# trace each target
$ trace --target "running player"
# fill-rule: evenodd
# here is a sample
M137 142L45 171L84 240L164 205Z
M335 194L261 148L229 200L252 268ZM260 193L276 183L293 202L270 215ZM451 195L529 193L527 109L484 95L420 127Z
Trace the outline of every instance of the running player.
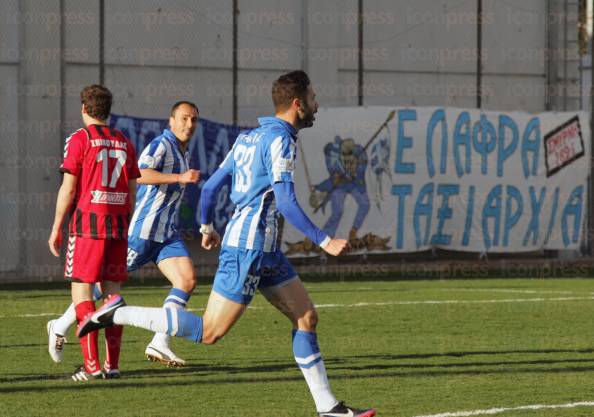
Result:
M203 317L175 309L161 309L138 307L126 307L121 296L113 296L103 308L78 327L79 337L94 329L117 324L131 325L186 338L198 343L213 344L225 335L241 316L258 288L269 301L293 323L292 333L294 357L304 376L314 400L319 417L351 416L370 417L375 415L374 409L358 410L337 401L330 388L317 340L316 329L318 318L314 305L301 281L284 255L277 246L277 220L279 212L308 238L332 256L337 256L348 250L348 241L328 236L308 219L296 200L294 183L297 131L312 126L318 106L308 76L302 71L295 71L281 76L273 85L272 94L276 116L259 118L260 127L238 136L233 148L221 165L204 186L201 197L202 246L209 250L221 242L212 225L217 191L228 177L232 176L232 200L236 205L236 210L226 229L212 291Z
M189 168L190 158L188 147L190 141L193 137L198 124L199 111L194 103L187 101L179 101L172 106L169 119L170 129L165 129L162 134L149 143L140 156L138 164L141 172L139 182L137 204L129 227L128 271L132 271L151 261L155 263L163 274L172 283L172 288L166 298L163 307L185 309L196 284L194 265L189 252L177 229L180 205L186 185L199 181L200 171ZM169 345L170 336L165 333L156 333L144 352L149 360L163 363L168 366L182 366L186 363L172 351Z
M121 132L109 128L107 124L112 104L112 93L101 85L90 85L81 91L81 113L85 127L74 132L65 142L63 162L60 169L63 174L63 181L58 194L54 222L48 243L51 252L58 258L62 239L61 229L67 214L71 211L65 269L65 277L72 282L72 297L76 318L79 323L94 312L93 289L96 283L101 283L105 295L120 293L120 283L127 279L126 265L128 220L134 203L136 180L140 175L133 145ZM119 358L123 326L113 326L105 331L107 354L103 373L99 359L97 341L99 332L95 331L80 339L84 363L72 375L72 380L79 381L107 377L114 378L119 377Z
M190 101L179 101L172 106L169 121L170 129L165 129L162 134L151 141L139 157L139 165L141 176L138 180L138 198L129 229L128 252L127 262L129 273L150 262L154 262L173 286L164 303L164 308L185 308L196 283L194 267L189 252L180 236L176 226L178 221L180 205L186 184L198 182L200 172L189 168L189 158L188 145L194 134L197 127L199 114L197 106ZM50 355L55 362L61 362L64 345L64 336L75 320L72 305L59 319L48 322L49 348ZM182 366L186 363L172 351L169 345L170 336L164 333L156 333L144 352L149 360L163 363L169 366Z

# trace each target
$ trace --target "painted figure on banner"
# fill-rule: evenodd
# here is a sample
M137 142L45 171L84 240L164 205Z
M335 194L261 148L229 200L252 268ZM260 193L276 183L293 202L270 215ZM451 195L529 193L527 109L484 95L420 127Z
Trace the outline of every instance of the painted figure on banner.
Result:
M315 212L321 209L325 211L326 206L330 202L330 215L323 227L324 231L331 236L335 235L344 212L344 207L346 196L351 195L357 205L357 210L354 221L349 233L349 240L355 240L357 231L361 227L369 211L370 205L365 177L368 161L367 152L351 138L343 138L336 136L333 143L328 143L324 148L325 162L329 177L313 187L316 193L314 198L310 198L310 202Z

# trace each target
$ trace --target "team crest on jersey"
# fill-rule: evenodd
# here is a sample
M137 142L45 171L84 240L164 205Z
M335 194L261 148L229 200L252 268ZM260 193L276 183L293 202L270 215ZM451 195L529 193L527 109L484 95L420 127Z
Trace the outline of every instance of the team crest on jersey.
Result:
M102 191L96 190L91 190L92 198L91 203L102 204L119 205L123 205L126 203L127 193L111 192Z

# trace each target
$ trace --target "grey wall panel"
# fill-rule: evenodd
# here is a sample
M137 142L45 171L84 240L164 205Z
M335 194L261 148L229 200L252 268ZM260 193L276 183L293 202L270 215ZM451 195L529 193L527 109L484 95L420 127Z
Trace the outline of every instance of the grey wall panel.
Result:
M65 16L63 22L65 26L65 52L64 59L68 62L82 62L95 64L99 62L99 2L82 2L75 0L64 0L64 12ZM108 1L107 4L112 3Z
M271 96L271 88L273 81L281 75L284 71L274 70L247 70L243 69L238 73L239 85L239 105L238 124L246 126L253 126L257 125L257 118L261 116L273 115L274 111Z
M69 134L81 127L82 123L81 114L80 91L86 86L98 82L99 72L96 66L92 66L76 64L66 64L65 69L64 98L65 112L65 118L64 133Z
M366 105L392 105L415 106L441 106L464 107L474 107L476 100L476 92L475 77L471 75L424 74L411 73L369 72L366 76L365 89L367 93L365 101Z
M20 174L22 183L19 191L27 194L24 203L19 206L20 215L24 224L19 224L19 229L22 234L21 242L26 250L21 257L25 274L35 276L48 276L61 269L60 262L50 254L47 244L47 240L53 219L56 192L61 179L57 171L60 159L55 157L61 153L62 146L60 138L62 129L60 117L60 65L63 52L60 48L60 24L40 24L32 23L25 26L22 48L26 53L26 57L20 61L21 80L25 81L24 86L32 91L22 97L19 138L22 149L21 158L25 158L27 162ZM42 16L46 18L55 17L60 18L58 0L39 2L30 0L20 2L21 11L28 15Z
M301 40L301 28L302 8L300 2L288 0L261 0L257 2L239 2L238 39L238 53L239 67L243 69L259 69L275 71L279 68L286 68L295 69L300 68L302 55Z
M27 197L26 193L21 193L19 189L19 177L17 173L20 164L24 162L18 156L18 111L16 106L19 96L17 89L17 67L0 65L0 106L3 110L0 114L0 142L3 150L0 154L0 195L0 230L4 231L6 238L0 241L0 272L16 270L19 264L20 251L19 246L20 234L18 220L18 211L23 202Z
M0 63L5 62L11 62L15 63L19 61L19 56L22 51L19 51L18 36L19 25L24 24L35 19L35 16L27 16L19 12L18 4L18 0L7 0L2 2L2 13L0 19Z
M179 68L173 69L148 67L141 70L129 67L109 66L106 72L106 84L114 93L114 103L113 112L148 118L152 117L163 118L168 117L171 106L174 102L181 100L190 100L195 102L198 106L202 117L221 122L229 123L232 116L231 108L232 98L232 92L230 87L231 71L227 69L217 70Z
M369 0L365 3L365 27L364 46L369 49L365 61L365 67L369 69L425 71L474 71L476 64L476 3L472 1L463 2L426 0L390 2L383 0Z
M540 112L545 110L543 99L545 92L546 86L544 77L506 76L484 76L484 83L483 108L491 110L523 111L532 112Z
M485 22L483 26L483 68L485 72L536 74L544 74L546 55L546 2L539 0L527 0L519 2L491 0L484 0L484 7Z
M218 67L228 67L232 61L232 0L227 0L214 2L204 1L181 2L132 0L124 2L106 2L106 45L105 54L106 62L113 64L172 66L181 67L191 66Z

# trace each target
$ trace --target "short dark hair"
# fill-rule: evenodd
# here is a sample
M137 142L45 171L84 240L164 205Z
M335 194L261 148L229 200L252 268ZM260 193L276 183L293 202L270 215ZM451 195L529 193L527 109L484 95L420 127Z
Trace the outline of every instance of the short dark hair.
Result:
M290 106L293 99L298 98L304 100L307 94L307 89L310 84L310 80L307 74L301 70L297 70L282 75L273 83L272 90L272 98L275 109L282 109Z
M174 117L174 115L178 107L185 104L186 105L193 107L196 111L198 114L199 112L198 108L196 104L192 102L184 100L175 102L171 109L170 113L170 117Z
M84 105L85 113L94 119L105 120L109 118L113 99L112 94L107 88L101 85L94 84L84 87L80 94L82 104Z

